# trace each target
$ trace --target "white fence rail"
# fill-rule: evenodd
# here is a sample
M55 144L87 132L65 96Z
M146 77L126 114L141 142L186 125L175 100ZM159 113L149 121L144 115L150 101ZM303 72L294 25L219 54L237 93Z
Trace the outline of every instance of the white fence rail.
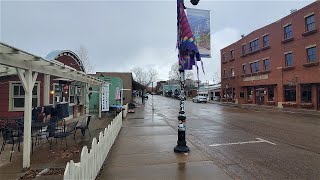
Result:
M95 138L93 139L91 148L90 152L87 147L88 146L84 146L81 153L80 162L75 164L73 160L67 163L64 174L64 180L94 180L99 172L112 146L122 126L122 120L123 112L120 112L114 119L104 130L104 132L100 132L99 137L99 141Z
M123 118L127 118L126 117L128 113L128 105L127 103L124 107L123 114Z

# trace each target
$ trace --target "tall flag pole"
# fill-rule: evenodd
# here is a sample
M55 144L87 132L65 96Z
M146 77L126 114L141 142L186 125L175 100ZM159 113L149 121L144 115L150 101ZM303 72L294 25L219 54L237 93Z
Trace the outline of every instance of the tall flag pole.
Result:
M189 152L190 150L186 143L185 137L186 135L186 119L184 102L186 97L185 96L185 89L184 91L185 83L185 70L192 70L193 65L196 65L196 61L201 61L199 52L197 47L195 43L195 39L190 27L187 17L185 13L185 8L183 0L177 0L177 43L179 64L180 80L181 91L180 98L180 109L178 119L179 124L178 127L178 138L177 145L174 149L174 152L184 153L185 152Z

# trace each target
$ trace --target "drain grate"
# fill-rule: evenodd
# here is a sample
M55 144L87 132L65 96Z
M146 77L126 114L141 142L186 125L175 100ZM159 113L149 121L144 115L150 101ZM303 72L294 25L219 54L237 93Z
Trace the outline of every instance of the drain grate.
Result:
M143 119L145 118L137 117L135 118L127 118L130 119Z

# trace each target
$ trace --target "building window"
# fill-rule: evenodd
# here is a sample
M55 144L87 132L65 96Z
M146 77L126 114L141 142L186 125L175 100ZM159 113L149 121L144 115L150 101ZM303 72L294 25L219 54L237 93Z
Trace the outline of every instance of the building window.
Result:
M264 37L263 35L263 47L268 47L269 45L269 35L265 35Z
M259 50L259 39L257 39L255 40L250 42L250 52L253 52Z
M70 86L69 99L69 103L71 103L71 104L75 103L75 93L76 87L74 86Z
M226 62L227 61L227 57L226 53L223 53L223 61Z
M76 103L78 104L83 103L83 97L82 93L83 95L82 91L83 92L81 87L77 87L76 90L76 96L77 98Z
M248 96L248 100L251 100L252 102L253 98L253 89L250 87L248 87L248 94L247 92Z
M305 18L306 31L309 32L307 31L311 31L315 30L316 26L315 25L315 15L311 15Z
M307 51L307 57L308 63L315 62L316 62L316 47L310 47L312 48L308 48Z
M293 58L292 53L289 53L285 54L285 66L288 67L292 67L293 65Z
M24 109L25 92L23 86L20 82L11 82L10 85L10 103L11 105L9 109L13 111L19 111L19 110L23 111ZM36 83L32 91L32 105L33 107L37 107L40 106L40 88L39 83Z
M284 87L284 95L285 101L296 101L296 86L292 86L286 85Z
M270 64L269 59L264 59L266 60L263 60L264 67L264 71L269 71L270 69Z
M245 55L246 53L246 45L244 45L246 44L242 45L242 55Z
M259 61L255 61L257 62L250 63L250 67L251 73L255 73L259 72Z
M224 77L226 77L226 69L224 69L223 72Z
M292 25L291 24L284 27L284 37L285 41L287 39L289 39L293 37Z
M234 77L235 75L235 73L234 68L231 68L231 77Z
M268 86L268 101L274 101L274 86Z
M301 102L307 103L311 103L312 101L312 86L309 84L305 85L301 85Z
M246 74L246 64L243 64L242 67L243 74Z
M233 59L234 59L234 50L231 50L230 53L230 58Z

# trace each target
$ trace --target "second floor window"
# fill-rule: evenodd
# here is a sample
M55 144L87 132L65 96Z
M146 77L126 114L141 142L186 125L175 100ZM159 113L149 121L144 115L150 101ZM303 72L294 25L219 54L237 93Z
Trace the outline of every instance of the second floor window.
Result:
M235 75L235 73L234 68L231 68L231 77L234 77Z
M265 59L263 62L264 66L264 71L269 71L270 69L270 63L269 59Z
M242 67L243 74L246 74L246 64L243 64Z
M312 48L308 48L307 51L307 57L308 63L312 62L316 62L316 47L310 47Z
M288 67L292 67L293 65L293 57L292 53L289 53L285 54L285 66Z
M246 53L246 45L244 45L246 44L242 45L242 55L245 55Z
M285 41L287 39L289 39L293 37L292 25L291 24L284 27L284 37Z
M253 52L259 50L259 39L257 39L251 42L250 43L250 52Z
M263 47L265 47L269 46L269 35L265 35L264 37L263 35Z
M315 15L311 15L305 18L306 31L309 32L307 31L311 31L315 30L316 26L315 25Z
M231 50L230 53L230 59L234 59L234 50Z
M223 72L224 77L226 77L226 69L224 69Z
M223 53L223 61L225 62L227 59L226 53Z
M259 72L259 61L255 61L257 62L250 63L250 67L251 73L254 73Z

